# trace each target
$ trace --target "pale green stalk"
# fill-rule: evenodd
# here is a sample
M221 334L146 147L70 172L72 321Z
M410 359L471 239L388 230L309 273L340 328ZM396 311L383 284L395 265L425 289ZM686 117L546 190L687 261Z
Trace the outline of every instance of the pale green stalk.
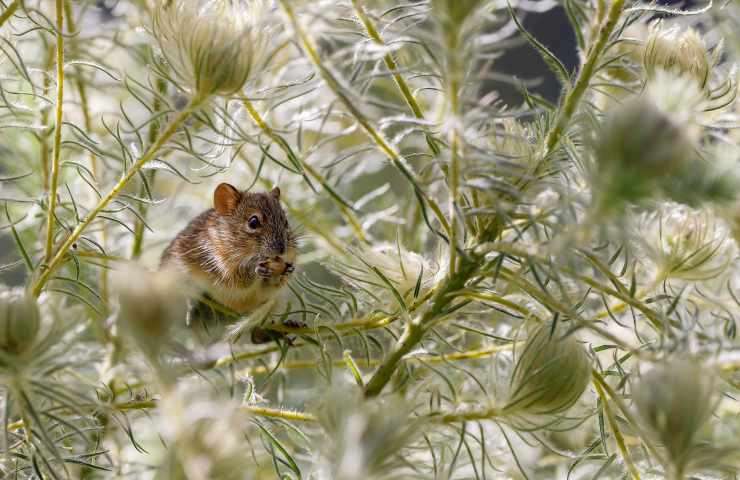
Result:
M20 0L14 0L0 15L0 27L13 15L20 5Z
M407 322L401 336L390 353L369 380L365 389L365 396L372 397L379 395L390 380L393 374L402 360L423 338L426 332L433 322L438 321L446 309L455 298L454 293L462 289L477 270L482 259L477 257L469 257L462 260L457 271L446 278L436 294L429 309L420 317L416 317Z
M440 423L455 423L471 421L490 420L498 418L505 415L505 410L494 407L490 407L482 410L474 410L457 413L451 413L433 412L425 417L431 420Z
M646 436L639 421L634 416L629 408L624 403L621 398L605 380L601 374L597 370L592 370L592 376L594 380L594 384L599 386L603 391L606 394L612 399L624 418L638 431L643 443L649 452L657 459L664 463L663 457L650 442L646 441Z
M53 142L53 151L48 202L45 255L45 261L49 262L53 253L54 219L57 202L57 192L61 150L61 141L63 113L64 85L64 0L56 0L56 78L57 82L55 112L55 128Z
M145 230L145 222L137 218L134 230L134 239L132 245L131 258L137 258L141 255ZM160 126L160 121L154 121L149 126L147 141L150 146L156 141ZM152 102L152 114L155 115L159 113L163 107L161 99L159 95L154 95ZM167 85L165 79L159 78L156 83L158 93L165 94ZM147 205L143 204L139 206L139 214L145 219L148 210ZM151 172L148 179L150 187L155 179L156 170ZM143 184L139 193L142 198L145 196L144 186Z
M83 116L83 122L86 132L92 132L93 128L86 85L82 77L82 70L79 66L75 66L75 71L77 76L76 83L77 88L80 99L80 106ZM100 272L100 296L103 302L107 307L109 293L108 288L108 277L107 260L102 260L103 267ZM101 186L101 175L96 155L91 152L89 153L91 171L98 190ZM70 32L76 32L77 28L71 4L71 0L65 0L65 13L68 30ZM108 227L107 223L102 225L100 235L100 242L104 251L107 251L107 235ZM73 56L78 56L78 37L75 37L73 42L68 43Z
M414 174L408 167L401 155L380 132L373 127L370 122L346 94L338 81L334 76L323 64L316 48L312 40L300 26L294 11L289 1L280 0L280 5L291 23L298 38L299 43L327 85L342 103L370 138L390 161L413 186L416 195L427 203L446 232L450 235L450 226L436 202L431 198L419 187L419 183Z
M329 192L329 196L353 230L358 239L365 243L368 243L368 238L359 220L356 216L347 206L337 199L336 195L324 177L310 165L295 159L300 162L301 167L308 175L319 183ZM241 96L242 103L253 121L263 133L269 137L289 158L294 156L293 152L289 149L284 139L277 134L266 122L251 102L246 96Z
M154 144L129 168L125 174L116 184L98 203L75 228L60 247L44 271L33 286L32 292L35 297L39 295L52 274L64 259L67 252L92 222L142 168L145 164L154 159L157 153L178 130L198 105L193 100L189 105L177 114L162 133Z
M639 472L636 467L627 448L622 434L616 419L608 403L608 399L605 394L599 382L594 379L593 384L600 399L601 399L602 407L606 416L611 429L620 452L633 480L640 480Z
M394 80L401 94L414 115L417 119L424 120L424 115L419 105L405 79L398 71L398 66L391 53L386 53L383 58L385 65L391 73ZM385 47L385 43L372 21L368 16L362 4L362 0L352 0L355 12L358 17L363 24L370 38L377 44ZM430 149L435 156L439 155L440 151L433 137L429 132L425 132L425 138Z
M625 0L613 0L606 17L600 26L596 42L591 45L585 62L582 67L573 86L566 95L560 108L555 124L548 133L545 142L545 154L550 154L559 143L569 123L589 85L602 54L624 10Z

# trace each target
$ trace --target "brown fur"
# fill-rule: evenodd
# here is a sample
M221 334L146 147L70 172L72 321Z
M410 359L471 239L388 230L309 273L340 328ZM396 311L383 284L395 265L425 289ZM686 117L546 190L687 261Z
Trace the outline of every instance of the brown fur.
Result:
M227 184L221 184L214 193L214 208L207 210L196 217L179 233L162 254L161 267L178 269L189 273L215 299L241 313L247 313L272 298L282 286L286 284L295 264L297 241L279 201L280 190L275 189L271 192L257 193L240 192ZM260 227L253 231L249 228L249 221L254 215L259 219Z

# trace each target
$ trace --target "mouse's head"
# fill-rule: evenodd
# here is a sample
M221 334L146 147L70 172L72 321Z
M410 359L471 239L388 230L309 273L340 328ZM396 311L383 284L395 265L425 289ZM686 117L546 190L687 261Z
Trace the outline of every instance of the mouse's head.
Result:
M214 208L218 215L220 254L228 271L252 278L256 275L271 285L284 284L295 268L297 239L289 224L285 213L280 203L280 191L277 187L269 192L252 193L239 191L230 184L220 183L214 193Z

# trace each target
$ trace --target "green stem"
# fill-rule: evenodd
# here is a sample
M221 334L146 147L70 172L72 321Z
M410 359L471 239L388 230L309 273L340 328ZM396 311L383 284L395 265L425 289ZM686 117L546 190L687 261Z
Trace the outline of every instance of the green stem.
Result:
M54 219L57 202L57 193L61 147L61 142L63 111L64 83L64 39L63 35L64 25L64 0L56 0L56 80L57 80L55 114L55 127L53 143L53 152L51 169L50 186L47 219L45 259L48 262L51 258L53 251L54 225Z
M409 168L401 154L385 139L383 135L372 126L370 122L346 93L341 85L328 68L324 65L312 40L301 27L289 0L280 0L280 5L288 18L297 36L300 45L324 81L369 137L390 161L412 185L418 198L426 202L434 212L435 216L447 233L450 234L450 227L435 200L429 197L419 186L419 182L414 174Z
M89 107L89 99L87 91L87 86L84 80L82 68L76 64L75 69L77 90L80 100L80 108L83 115L83 122L86 132L90 133L93 129L92 120ZM100 269L100 296L103 301L103 305L107 308L109 294L107 260L102 260L103 268ZM65 0L65 13L68 32L77 32L77 28L72 9L71 0ZM89 156L92 175L98 189L101 187L101 176L96 155L90 151ZM79 56L79 37L76 36L69 44L69 48L73 57ZM103 224L100 233L100 243L104 251L107 251L107 224Z
M470 421L489 420L503 416L506 413L501 409L494 407L490 407L482 410L474 410L461 413L447 413L437 412L427 415L428 419L442 423L456 423Z
M266 135L282 150L288 158L292 158L299 163L304 172L306 173L321 185L329 194L330 199L333 201L345 219L354 231L358 239L364 243L368 243L368 238L359 220L354 213L339 196L320 173L307 163L301 162L290 149L284 139L270 127L247 97L243 96L241 100L245 108L255 124Z
M627 466L633 480L640 480L639 472L633 462L625 443L624 438L619 427L615 416L608 404L608 400L599 382L594 379L593 384L600 399L604 411L618 447L622 455L623 460Z
M390 354L377 369L367 384L364 392L366 397L373 397L379 395L390 380L393 374L403 359L423 338L430 325L442 316L451 302L457 297L452 294L459 291L478 269L481 258L471 257L461 261L459 269L455 273L448 276L443 286L439 289L432 302L431 308L421 316L413 319L406 324L404 331Z
M242 410L258 416L270 418L277 418L290 421L314 422L318 420L316 418L313 414L296 411L271 408L246 405L241 407Z
M394 80L401 94L414 115L417 119L424 120L424 115L410 88L405 80L398 70L398 66L391 53L386 53L383 58L385 65L391 73ZM368 16L365 11L361 0L351 0L357 16L363 24L370 38L377 44L385 47L385 43L372 21ZM436 157L441 152L433 137L429 132L425 132L425 137L429 148Z
M20 0L14 0L0 15L0 27L13 15L20 5Z
M39 135L41 163L42 178L43 192L48 195L49 187L49 177L50 173L49 162L49 132L45 128ZM48 46L45 35L41 35L45 48L46 53L45 72L46 73L43 77L42 89L44 97L48 97L50 92L51 84L51 77L50 73L55 56L52 51ZM49 122L49 115L50 109L44 108L41 113L41 125L47 125Z
M605 380L601 374L597 370L592 370L592 376L595 385L599 385L603 391L605 393L612 399L620 411L622 415L633 428L637 431L641 438L642 442L650 453L663 464L665 464L663 457L660 454L650 442L646 441L646 435L640 423L634 416L619 396Z
M52 274L64 259L67 252L92 222L142 168L145 164L154 159L158 152L177 131L198 105L200 101L193 100L172 120L157 140L128 170L107 195L100 199L98 203L74 229L61 246L35 284L32 291L35 297L39 295Z
M132 245L131 258L136 259L141 255L145 230L145 222L137 218L134 229L134 237ZM160 127L160 121L153 121L149 126L147 142L151 146L156 140ZM153 99L152 114L155 115L161 111L163 105L159 95L155 95ZM163 78L158 78L156 84L158 93L163 94L166 92L167 84ZM145 220L148 209L147 204L141 204L139 208L139 215ZM155 178L156 170L152 170L148 179L150 186L152 185ZM139 195L143 198L146 193L143 183Z
M560 142L562 136L588 87L593 76L597 64L600 59L608 41L616 26L624 9L625 0L613 0L605 20L600 27L596 41L589 50L586 61L581 69L573 86L566 95L555 124L547 135L545 143L545 154L550 154Z

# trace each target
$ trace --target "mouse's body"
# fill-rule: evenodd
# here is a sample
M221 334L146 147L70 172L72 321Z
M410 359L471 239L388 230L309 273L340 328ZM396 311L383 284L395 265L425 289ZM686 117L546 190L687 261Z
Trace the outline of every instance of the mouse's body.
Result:
M241 192L229 184L221 183L214 192L214 207L198 215L175 238L162 254L161 267L175 269L188 273L200 289L204 290L210 297L238 313L249 313L273 298L287 282L295 267L297 241L279 201L280 191L276 188L269 192L261 193Z

